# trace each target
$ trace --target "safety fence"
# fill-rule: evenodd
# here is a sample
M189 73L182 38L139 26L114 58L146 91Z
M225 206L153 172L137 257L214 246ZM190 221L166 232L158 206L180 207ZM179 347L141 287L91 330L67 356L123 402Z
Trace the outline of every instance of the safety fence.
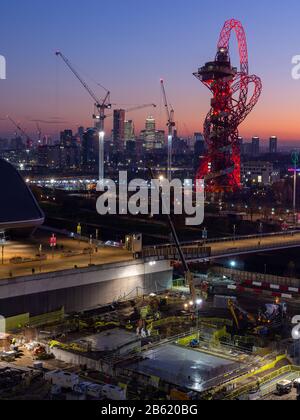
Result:
M64 307L59 310L55 312L48 313L41 315L33 317L30 317L29 322L29 326L32 327L37 327L45 325L47 325L60 321L64 318L65 314Z
M65 314L64 307L59 310L54 312L42 314L42 315L31 317L29 313L22 314L13 317L5 318L5 326L6 334L26 327L37 327L49 325L53 323L58 322L64 319Z
M275 368L279 361L277 357L275 362L270 364L255 372L247 377L254 377L254 381L248 384L237 389L226 397L226 399L232 400L237 398L245 394L247 394L258 389L258 393L260 392L258 388L263 386L265 384L283 376L290 373L295 373L300 372L300 366L289 365L285 366L266 375L262 377L255 377L264 371L261 369L270 370ZM262 397L268 394L267 392L268 388L259 395ZM244 377L239 380L245 379Z
M260 398L263 398L275 392L277 383L271 379L269 385L267 381L267 386L262 387L259 392L258 394ZM287 372L283 372L281 375L279 372L279 376L276 376L272 379L276 379L277 377L278 381L282 375L284 375L284 379L290 381L294 381L297 377L298 379L299 373L296 372L298 371L291 371L291 373Z
M274 285L286 287L286 292L290 286L291 286L298 290L300 286L300 279L286 277L274 276L269 274L253 273L247 271L243 271L221 267L213 267L212 272L222 276L225 276L230 278L239 284L243 283L252 282L250 283L256 282L263 285L265 284L270 285L274 284Z

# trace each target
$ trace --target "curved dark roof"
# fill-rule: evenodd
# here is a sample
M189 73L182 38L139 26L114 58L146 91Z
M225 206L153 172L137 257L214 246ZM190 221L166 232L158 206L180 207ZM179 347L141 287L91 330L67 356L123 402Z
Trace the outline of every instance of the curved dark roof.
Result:
M17 170L12 165L5 161L0 159L0 192L1 196L0 201L0 229L22 228L40 226L44 221L44 215L36 201L32 193Z

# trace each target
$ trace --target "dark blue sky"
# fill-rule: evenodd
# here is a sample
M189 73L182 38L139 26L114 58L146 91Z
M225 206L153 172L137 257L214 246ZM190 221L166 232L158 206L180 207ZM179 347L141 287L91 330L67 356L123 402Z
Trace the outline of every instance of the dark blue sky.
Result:
M72 127L80 123L91 125L92 102L65 66L53 54L58 48L65 53L87 79L101 97L102 92L92 80L97 81L112 90L112 102L122 104L161 103L159 81L161 77L165 78L169 99L176 111L176 118L182 131L201 130L205 115L209 108L209 92L192 76L192 72L215 55L218 36L225 20L232 17L241 20L246 30L249 49L250 71L262 77L264 84L264 93L259 105L241 129L242 134L249 136L256 134L265 137L274 134L286 139L300 139L299 111L300 107L300 83L291 79L291 57L300 53L300 2L295 0L280 1L276 0L231 1L175 0L117 0L113 1L91 0L25 0L2 0L0 22L0 53L7 58L7 81L1 81L0 117L10 114L23 123L32 132L35 126L27 120L36 118L47 119L58 115ZM131 115L140 129L148 111L144 110ZM13 131L5 121L0 121L0 132L9 134ZM164 122L163 108L159 106L155 116L161 126ZM59 126L44 125L44 132L59 131ZM237 55L233 52L233 62ZM233 50L237 44L233 41Z

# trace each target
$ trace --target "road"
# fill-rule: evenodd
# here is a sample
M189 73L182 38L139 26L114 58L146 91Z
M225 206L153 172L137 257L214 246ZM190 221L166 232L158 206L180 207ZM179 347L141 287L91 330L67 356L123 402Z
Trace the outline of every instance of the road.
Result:
M90 245L87 243L57 235L57 249L51 250L49 244L49 235L39 231L34 238L27 241L8 241L4 248L4 264L2 264L0 259L0 279L4 279L32 275L34 270L34 274L45 273L73 269L75 265L79 268L88 267L90 263L96 265L100 265L117 262L123 262L132 260L132 254L120 248L104 247L99 247L97 253L94 245L91 256L89 251ZM34 260L39 253L40 246L42 246L42 254L47 255L47 260L43 261L32 261L16 264L11 263L10 260L15 257L19 257Z
M216 238L214 239L183 242L181 244L183 251L186 255L187 260L198 262L202 260L214 260L220 258L224 258L237 256L245 254L249 254L253 253L300 247L300 231L295 232L279 233L264 235L259 235L240 237ZM174 254L174 246L170 244L161 245L151 246L144 248L144 254L145 258L149 258L158 256L165 256L165 258L174 259L178 258Z
M299 375L298 373L292 372L277 378L261 386L260 392L261 398L267 399L268 400L272 394L275 394L276 390L277 383L284 380L293 381L300 376ZM294 398L292 399L295 399L295 395Z
M219 257L236 256L244 253L248 253L260 251L291 248L300 246L300 232L292 234L290 233L279 235L261 236L263 237L246 237L243 239L238 238L235 241L233 237L231 240L225 241L208 242L206 246L211 247L212 257Z

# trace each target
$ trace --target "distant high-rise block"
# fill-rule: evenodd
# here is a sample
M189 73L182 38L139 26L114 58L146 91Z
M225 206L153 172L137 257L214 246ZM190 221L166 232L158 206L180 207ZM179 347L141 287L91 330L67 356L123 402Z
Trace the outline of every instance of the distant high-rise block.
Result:
M86 131L83 135L82 150L82 164L84 168L92 167L99 163L99 138L96 130L91 128Z
M113 139L114 147L115 151L120 152L124 151L125 147L125 110L120 109L114 111L113 133Z
M72 130L64 130L60 135L60 144L65 147L70 146L72 145L73 139L73 134Z
M194 145L194 167L196 171L198 167L199 167L200 163L206 152L206 148L205 141L204 137L202 133L195 133L194 136L195 140Z
M149 131L154 131L156 128L156 123L155 119L151 116L149 116L146 120L146 122L145 129Z
M132 120L127 120L129 121L125 121L124 126L124 139L126 143L129 141L134 141L135 139L135 129L134 124Z
M143 142L144 146L147 150L161 149L164 147L165 143L165 131L163 130L156 130L156 123L155 119L151 116L150 116L146 119L145 130L142 131L140 136Z
M270 139L269 144L269 153L272 154L276 154L278 151L278 140L276 136L272 136Z
M252 156L254 157L258 157L260 153L260 138L258 137L253 137L252 140Z

